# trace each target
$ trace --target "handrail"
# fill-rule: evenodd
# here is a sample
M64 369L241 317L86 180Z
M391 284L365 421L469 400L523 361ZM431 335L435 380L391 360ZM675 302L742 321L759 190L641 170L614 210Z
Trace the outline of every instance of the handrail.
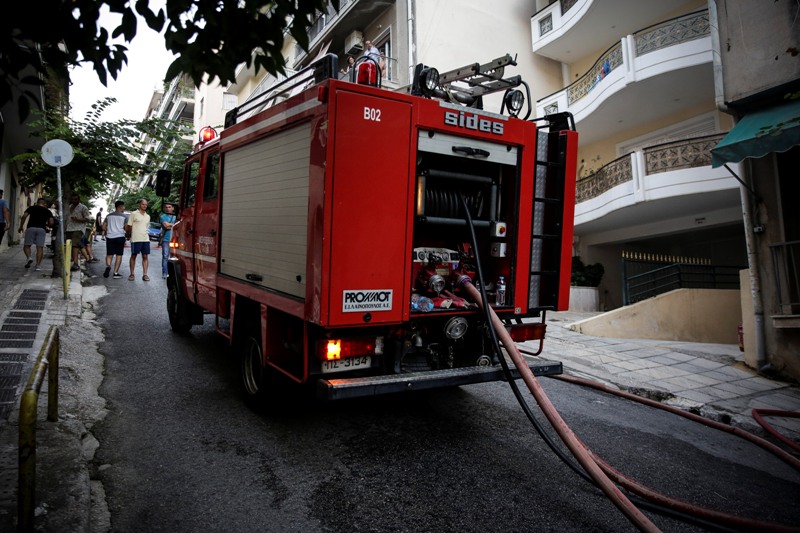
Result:
M47 420L53 422L58 421L58 385L60 338L59 329L55 326L50 326L44 343L32 370L20 401L19 428L18 493L18 532L33 532L35 501L36 463L36 432L38 401L45 374L48 374L48 397Z

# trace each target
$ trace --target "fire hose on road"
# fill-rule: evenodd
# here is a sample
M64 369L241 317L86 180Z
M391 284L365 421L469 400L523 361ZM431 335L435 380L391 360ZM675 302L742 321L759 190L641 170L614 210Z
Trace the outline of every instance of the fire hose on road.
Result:
M461 287L483 310L490 325L489 331L510 385L518 401L535 428L557 455L579 474L590 480L603 491L620 511L641 531L661 531L616 485L618 483L631 492L644 498L645 507L686 521L718 529L722 528L770 531L800 531L800 528L748 519L739 516L708 509L669 497L627 478L594 454L572 431L561 417L534 376L516 344L490 305L485 305L486 297L480 259L472 219L462 194L461 201L474 246L477 274L481 289L477 289L468 277L460 278ZM510 374L508 365L500 351L501 342L517 368L523 380L550 424L578 462L579 467L557 448L533 415ZM748 433L753 439L748 439L770 450L797 469L800 461L766 441ZM742 437L742 430L731 431Z

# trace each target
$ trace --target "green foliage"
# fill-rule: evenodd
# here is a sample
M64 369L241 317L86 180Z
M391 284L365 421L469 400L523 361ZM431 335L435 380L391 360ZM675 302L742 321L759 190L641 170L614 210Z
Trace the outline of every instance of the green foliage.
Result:
M116 101L112 98L107 98L94 104L83 122L73 120L57 110L35 113L36 117L30 124L33 134L46 140L62 139L71 145L74 153L73 162L61 168L62 185L65 198L72 190L85 199L107 190L114 184L123 184L133 181L139 181L141 176L150 174L161 168L180 169L189 143L180 137L187 134L186 126L177 122L152 119L137 122L128 120L101 122L100 117L105 108ZM54 168L45 164L38 150L15 155L11 160L23 162L22 186L32 186L41 182L47 191L55 191L57 174ZM159 155L151 153L144 160L145 148L139 142L143 134L166 144L178 142L179 148L169 155Z
M131 212L138 209L138 201L145 198L148 202L147 212L150 216L152 221L157 221L162 211L162 199L156 195L152 188L146 187L145 188L130 190L124 193L117 198L110 199L110 209L113 209L114 201L121 200L125 202L125 210Z
M598 287L604 274L604 268L602 264L598 263L585 265L579 257L572 257L571 286Z
M138 31L138 13L151 29L164 34L166 49L177 55L166 76L169 81L184 72L198 85L207 73L209 84L218 78L223 85L234 80L237 66L243 63L273 74L283 73L286 65L282 52L285 29L306 49L308 43L307 30L328 1L324 0L242 0L235 2L180 0L166 0L165 8L152 11L149 0L32 0L13 3L13 9L5 9L0 21L0 108L16 98L22 120L27 117L30 105L41 107L34 91L24 91L24 84L42 85L38 74L44 74L46 65L61 68L64 75L68 66L90 63L102 84L107 85L108 76L115 79L127 61L127 46L109 43L111 39L121 38L130 45ZM121 16L120 24L110 32L98 24L103 6ZM334 7L338 10L339 0L332 0Z

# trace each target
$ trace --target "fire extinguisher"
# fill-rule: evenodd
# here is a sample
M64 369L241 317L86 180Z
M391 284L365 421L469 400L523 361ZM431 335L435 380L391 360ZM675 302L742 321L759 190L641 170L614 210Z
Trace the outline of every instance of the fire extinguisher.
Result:
M743 328L743 323L740 322L737 329L738 345L741 352L744 352Z

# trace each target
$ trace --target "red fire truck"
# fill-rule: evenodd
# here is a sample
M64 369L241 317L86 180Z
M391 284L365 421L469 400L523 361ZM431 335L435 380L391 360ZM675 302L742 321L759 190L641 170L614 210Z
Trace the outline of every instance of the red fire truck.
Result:
M220 136L207 128L185 164L169 266L167 309L172 330L184 333L213 313L217 330L229 340L233 353L239 358L245 399L266 400L278 378L314 387L319 398L331 400L505 379L488 332L491 324L462 288L466 282L482 288L491 306L518 340L543 340L545 311L566 309L568 303L578 136L568 114L530 120L518 116L525 102L521 77L504 77L505 67L516 64L510 56L440 74L435 68L417 65L413 86L397 91L382 89L380 67L364 59L347 79L338 79L337 57L329 55L273 89L229 112ZM536 375L561 373L561 363L544 361L530 364ZM500 112L483 110L483 97L496 91ZM164 170L156 184L160 195L168 194L171 175Z

